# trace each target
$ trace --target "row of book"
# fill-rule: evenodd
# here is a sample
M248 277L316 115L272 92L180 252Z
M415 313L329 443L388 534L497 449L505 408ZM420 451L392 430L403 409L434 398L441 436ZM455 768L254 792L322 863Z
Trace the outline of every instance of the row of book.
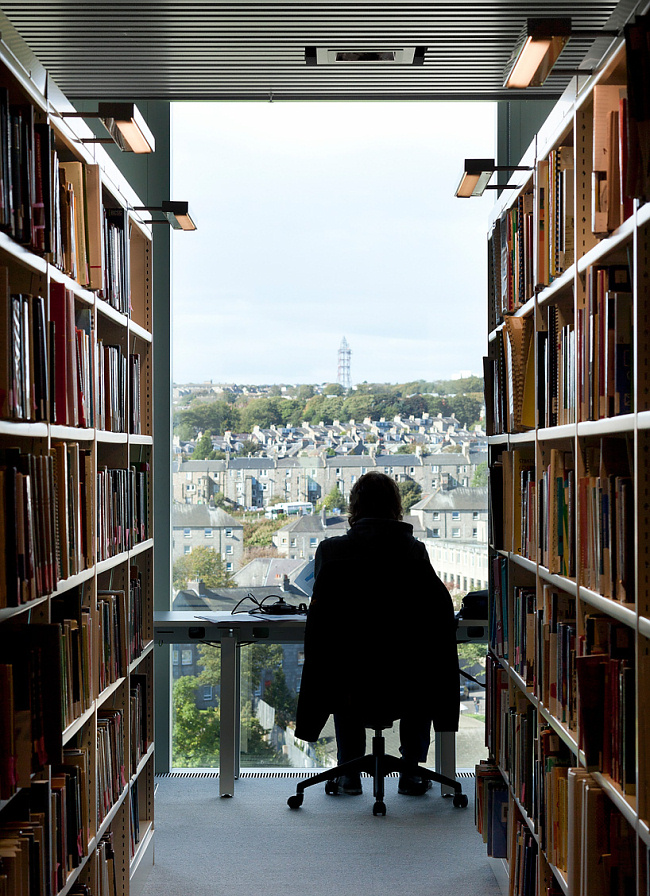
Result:
M130 690L130 772L133 776L137 771L138 764L146 753L149 745L148 718L148 701L147 676L143 673L131 673L129 680Z
M142 574L136 565L130 566L129 589L128 632L128 657L130 663L141 655L146 643L144 628L145 614Z
M97 821L98 827L119 799L127 783L124 746L124 724L123 711L119 709L99 709L97 716L97 813Z
M105 344L101 338L95 341L93 315L90 308L76 306L73 292L57 281L50 283L49 320L44 297L9 293L8 269L0 266L0 416L5 419L27 421L49 421L56 424L78 427L96 427L102 430L139 434L141 430L140 391L141 357L135 352L127 358L120 346Z
M125 661L125 631L126 609L125 603L126 597L124 591L105 591L99 590L97 594L98 638L99 647L98 666L98 688L100 693L109 685L117 681L126 674Z
M112 307L126 315L130 315L130 294L128 244L124 210L105 207L103 211L104 251L104 280L101 295Z
M589 267L584 302L578 302L576 325L577 358L573 359L578 374L576 399L580 420L595 420L633 412L632 353L633 349L632 298L630 268L627 264Z
M547 329L538 331L536 335L537 355L537 384L536 417L539 427L549 427L576 422L577 382L577 335L573 320L573 310L561 305L551 305L548 309L547 317L548 321Z
M145 462L136 462L131 465L130 469L117 469L105 467L97 472L97 560L101 561L117 555L146 540L149 536L149 464Z

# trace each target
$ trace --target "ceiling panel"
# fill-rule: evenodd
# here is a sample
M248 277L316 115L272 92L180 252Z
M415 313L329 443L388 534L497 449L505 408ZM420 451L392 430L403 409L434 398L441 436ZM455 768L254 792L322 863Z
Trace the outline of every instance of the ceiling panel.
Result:
M304 0L277 2L220 2L216 0L146 0L142 3L124 0L0 0L5 29L12 25L68 97L147 99L486 99L513 98L513 92L502 89L502 73L512 48L528 16L572 16L574 30L619 29L637 4L634 0L527 2L523 0L475 0L471 2L311 2ZM417 46L427 48L423 65L359 64L312 66L305 64L305 47L340 49L392 49ZM571 40L561 57L562 67L590 66L609 45L609 39L575 39ZM526 91L526 98L559 96L568 78L553 75L542 88Z

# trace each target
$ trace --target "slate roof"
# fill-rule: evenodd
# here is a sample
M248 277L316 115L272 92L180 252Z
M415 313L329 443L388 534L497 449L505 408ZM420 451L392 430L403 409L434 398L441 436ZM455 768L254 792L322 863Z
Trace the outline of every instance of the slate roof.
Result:
M449 490L440 489L413 505L411 510L423 510L428 511L439 510L443 511L456 510L487 511L488 504L487 487L459 487Z
M245 587L257 586L282 585L284 575L288 576L290 580L295 578L310 561L284 558L255 558L235 573L233 577L238 586Z
M172 510L173 528L236 528L243 529L243 524L221 508L203 504L174 504Z
M265 603L273 603L281 597L295 604L307 601L307 596L298 586L290 585L286 591L281 586L242 587L205 589L205 593L198 595L194 590L183 590L178 592L173 602L173 610L193 609L207 611L231 611L242 601L240 609L244 611L254 609L256 604L251 600L244 600L250 593L260 602L267 597L272 598Z

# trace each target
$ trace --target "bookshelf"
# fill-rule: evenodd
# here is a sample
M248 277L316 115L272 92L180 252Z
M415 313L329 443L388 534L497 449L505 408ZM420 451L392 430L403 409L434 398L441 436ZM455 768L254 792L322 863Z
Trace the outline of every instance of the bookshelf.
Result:
M646 703L650 685L650 595L646 555L650 524L650 380L649 376L650 184L643 178L640 158L649 152L648 123L637 114L639 92L648 91L648 15L614 43L598 71L578 85L574 79L520 162L529 168L498 200L491 216L488 244L488 354L485 363L490 465L490 640L487 661L487 735L490 760L477 767L477 824L489 851L507 873L509 896L647 893L650 882L650 735ZM638 56L637 35L646 47Z
M86 147L80 140L91 133L80 119L71 124L58 114L70 108L47 79L37 84L0 41L0 536L0 890L7 893L38 892L45 896L135 894L153 857L154 826L152 453L153 449L152 231L150 223L132 210L142 204L101 146Z

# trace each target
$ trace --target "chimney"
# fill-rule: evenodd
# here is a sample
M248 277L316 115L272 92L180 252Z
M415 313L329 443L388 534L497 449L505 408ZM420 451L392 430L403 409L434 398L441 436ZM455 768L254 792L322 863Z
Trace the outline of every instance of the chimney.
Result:
M283 575L282 590L286 592L289 591L290 583L289 576L286 574Z

